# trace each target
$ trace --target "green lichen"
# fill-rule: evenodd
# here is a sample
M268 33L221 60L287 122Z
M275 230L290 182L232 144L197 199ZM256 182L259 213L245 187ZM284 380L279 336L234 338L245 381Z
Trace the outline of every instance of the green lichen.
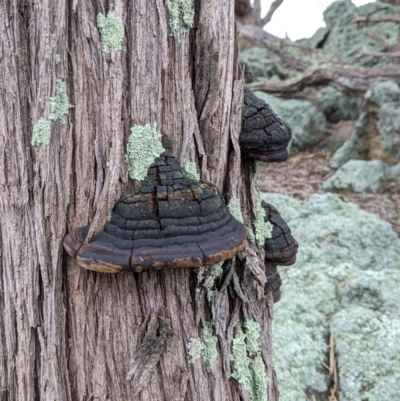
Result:
M230 200L228 204L228 208L231 213L236 220L243 224L244 222L243 215L242 215L240 199L237 197L233 196Z
M213 362L217 359L218 355L216 348L217 341L217 337L213 335L212 325L210 322L206 322L205 326L202 332L202 343L203 345L202 354L205 365L205 368L208 373L211 372Z
M146 177L147 171L150 166L154 161L154 159L164 152L164 149L161 144L155 125L152 128L149 123L143 126L138 125L131 128L131 134L129 137L127 147L127 152L125 156L125 161L128 165L128 169L130 178L138 180L142 180Z
M272 231L273 227L269 221L265 222L266 214L264 208L262 207L260 194L258 190L256 196L257 197L256 202L256 208L257 218L253 222L254 227L255 231L255 237L259 245L262 246L264 245L266 239L271 238Z
M109 47L117 51L122 50L122 42L124 38L124 27L121 19L116 16L114 12L110 11L107 15L107 17L100 13L98 14L97 19L97 26L99 30L101 37L101 41L103 45L103 52L109 52Z
M169 20L170 27L172 31L171 35L179 39L183 34L193 27L194 17L194 13L193 0L168 0L167 5L169 12L170 17Z
M55 63L58 64L61 62L61 58L59 54L56 54L55 57Z
M56 88L56 93L55 97L51 97L49 100L49 108L50 110L49 119L54 120L59 120L63 124L65 124L65 117L68 113L70 108L73 107L69 102L69 100L66 89L66 83L61 80L57 79Z
M255 243L256 242L256 238L253 230L249 228L247 230L247 236L248 240L252 243Z
M244 331L236 338L232 342L232 352L231 359L233 363L233 370L232 377L238 381L249 393L251 401L267 401L267 389L269 384L269 380L266 374L265 367L261 354L261 348L259 343L260 331L259 323L249 320L244 323Z
M193 363L202 356L202 351L203 353L204 346L201 339L199 338L191 338L187 346L188 351L190 358L190 363Z
M31 142L32 146L47 145L49 144L50 134L50 123L46 120L42 118L40 118L38 122L34 125L33 129L32 140Z
M223 271L222 267L223 263L224 262L219 262L219 263L212 265L209 269L209 273L210 275L206 278L204 282L204 286L207 290L207 299L210 303L211 302L214 291L211 289L213 288L215 284L215 280L222 275Z
M197 167L195 162L188 162L184 167L185 171L192 176L192 178L198 181L200 180L200 175L197 171Z

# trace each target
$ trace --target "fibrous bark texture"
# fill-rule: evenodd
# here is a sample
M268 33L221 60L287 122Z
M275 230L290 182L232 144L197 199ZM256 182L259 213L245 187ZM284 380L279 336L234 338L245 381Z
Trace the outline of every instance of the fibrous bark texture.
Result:
M184 166L188 160L197 162L202 179L214 183L227 201L234 195L242 200L242 211L248 228L255 217L255 191L252 168L249 162L241 163L238 143L243 97L242 77L236 61L234 6L229 0L206 0L195 3L194 29L178 38L171 37L168 8L162 0L113 1L67 0L34 2L29 0L3 0L0 4L0 256L0 400L19 400L249 400L249 392L231 377L231 340L240 334L245 320L256 320L261 326L260 347L269 380L269 401L277 400L276 384L271 361L271 336L272 296L264 296L266 277L263 268L264 250L250 243L238 259L225 263L223 277L217 280L210 298L204 285L204 272L187 269L166 269L135 274L109 275L83 270L63 251L62 242L68 231L91 223L90 237L101 231L122 191L133 188L124 161L125 146L132 126L157 123L158 131L171 139L175 153ZM96 24L97 14L107 15L110 10L123 21L125 33L121 51L105 51ZM216 338L217 357L208 372L202 359L190 361L187 346L191 339L201 338L208 321ZM55 99L59 81L64 82L71 109L67 103L65 121L49 120L50 97ZM31 146L33 126L42 118L50 122L49 145Z

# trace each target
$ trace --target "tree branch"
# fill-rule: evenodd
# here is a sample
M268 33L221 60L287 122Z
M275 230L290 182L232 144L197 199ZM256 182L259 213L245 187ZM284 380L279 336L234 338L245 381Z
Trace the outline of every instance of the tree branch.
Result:
M271 3L270 8L265 17L261 19L260 24L260 26L264 27L264 26L270 22L275 12L280 6L283 2L285 0L276 0Z
M381 52L374 52L370 51L364 47L363 50L363 52L356 56L358 57L355 58L359 59L360 58L369 56L369 57L388 58L399 58L400 56L400 51L396 52L387 52L389 53Z
M393 80L400 84L400 70L397 66L381 68L370 68L356 67L345 65L337 66L330 64L314 67L310 67L305 72L287 80L279 82L273 82L269 81L250 84L248 86L253 90L260 90L271 93L278 93L284 95L290 95L307 87L325 84L329 84L346 93L358 96L365 93L369 87L371 83L379 79L385 78Z
M400 16L388 16L384 15L386 16L358 16L354 17L352 21L353 23L362 22L391 22L400 23Z

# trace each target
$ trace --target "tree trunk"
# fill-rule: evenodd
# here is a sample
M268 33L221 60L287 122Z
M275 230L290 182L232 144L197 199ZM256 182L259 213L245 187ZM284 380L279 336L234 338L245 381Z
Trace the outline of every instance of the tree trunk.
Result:
M123 159L131 126L157 123L158 131L172 139L175 153L182 163L196 161L203 180L215 183L227 201L233 196L240 196L246 225L252 227L256 203L253 166L240 160L239 140L243 87L241 71L238 67L233 2L225 0L206 0L195 2L194 29L178 38L172 38L167 5L163 0L148 0L101 2L90 0L57 1L3 0L0 4L0 71L2 80L0 112L0 400L8 400L250 400L249 392L231 376L232 339L239 335L246 320L260 322L262 356L270 383L268 389L269 401L278 399L272 363L271 335L272 297L264 297L263 249L249 243L243 254L224 264L224 271L210 302L200 272L190 269L153 271L131 274L109 275L81 269L63 250L62 241L68 230L92 223L99 229L108 219L112 208L122 191L133 188ZM57 80L65 81L71 107L65 123L51 121L50 145L31 146L33 127L40 118L49 118L49 98L55 96ZM112 10L123 21L125 33L121 51L104 52L96 22L97 15ZM190 362L187 346L191 339L201 338L206 322L211 322L218 355L209 372L201 358Z

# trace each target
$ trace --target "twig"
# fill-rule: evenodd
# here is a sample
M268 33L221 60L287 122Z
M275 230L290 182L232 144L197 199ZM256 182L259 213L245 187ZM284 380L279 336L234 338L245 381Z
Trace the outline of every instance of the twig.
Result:
M261 26L265 26L267 24L271 21L272 17L275 12L283 2L285 0L276 0L274 1L273 1L265 17L261 19L260 24Z
M352 21L353 23L362 22L393 22L400 23L400 16L355 16Z
M364 28L363 31L363 33L371 38L381 45L381 46L385 48L389 48L391 45L391 44L387 42L384 38L379 35L374 31L370 29L366 28Z
M390 52L386 53L382 52L376 52L368 51L369 50L364 47L363 50L363 52L356 56L357 59L368 56L370 57L389 58L399 58L400 56L400 51L398 52Z
M335 356L334 334L335 333L331 332L330 337L330 342L329 347L330 349L329 354L330 370L329 372L333 379L333 386L330 390L330 394L328 400L329 401L338 401L336 397L336 393L338 389L337 363Z

